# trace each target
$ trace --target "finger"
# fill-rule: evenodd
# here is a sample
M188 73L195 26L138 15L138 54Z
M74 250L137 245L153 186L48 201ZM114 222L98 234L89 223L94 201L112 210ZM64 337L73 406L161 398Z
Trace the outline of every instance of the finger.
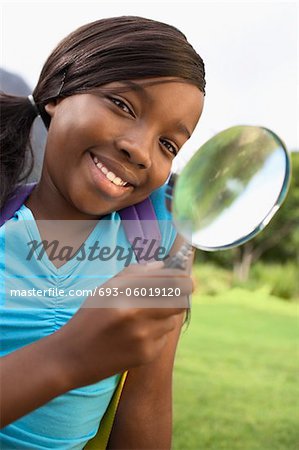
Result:
M151 263L143 264L132 264L127 267L118 274L118 276L123 277L131 276L132 274L138 276L144 276L144 274L151 276L161 274L161 276L187 276L189 271L176 268L169 268L165 267L164 261L156 261Z
M159 270L163 269L164 265L164 261L156 261L145 264L141 264L135 263L136 264L131 264L119 273L119 276L126 276L132 273L140 274L145 273L149 271Z

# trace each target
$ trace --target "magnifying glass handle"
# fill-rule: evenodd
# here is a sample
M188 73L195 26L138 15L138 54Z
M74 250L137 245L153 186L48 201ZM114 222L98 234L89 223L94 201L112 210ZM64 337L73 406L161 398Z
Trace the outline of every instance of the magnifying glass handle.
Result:
M187 263L191 255L193 250L191 245L189 243L185 242L176 254L166 259L164 263L164 267L167 268L177 268L183 270L185 270L187 266Z

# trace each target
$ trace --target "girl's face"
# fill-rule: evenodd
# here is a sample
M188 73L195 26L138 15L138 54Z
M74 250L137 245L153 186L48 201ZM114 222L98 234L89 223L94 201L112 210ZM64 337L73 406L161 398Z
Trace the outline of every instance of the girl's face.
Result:
M46 105L46 109L51 118L41 184L45 182L49 189L56 192L57 200L67 203L68 207L74 210L74 215L79 214L88 218L94 218L139 202L164 183L168 177L174 157L192 133L200 117L203 106L204 95L196 86L176 80L164 79L162 83L147 85L148 80L136 80L128 82L115 82L105 85L106 93L99 90L92 93L74 95ZM109 92L108 88L113 88L113 94ZM127 86L128 90L121 89Z

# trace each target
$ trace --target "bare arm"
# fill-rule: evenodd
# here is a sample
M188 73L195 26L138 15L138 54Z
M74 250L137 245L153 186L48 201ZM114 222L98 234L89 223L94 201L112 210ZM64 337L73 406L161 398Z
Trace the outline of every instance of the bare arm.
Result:
M88 298L85 303L85 307L81 308L63 327L51 335L18 350L2 358L0 362L0 390L1 395L0 410L2 427L41 406L53 398L77 387L95 383L116 373L120 373L127 368L136 367L148 363L156 358L162 350L166 342L166 335L175 329L176 317L182 313L181 307L153 308L118 308L114 309L94 308L94 298ZM110 282L114 285L118 280L119 286L135 286L135 277L130 281L126 275L130 269L139 274L137 278L144 286L152 286L152 277L147 277L148 273L154 274L148 267L138 266L124 271L123 275L116 277ZM189 291L188 285L183 292Z
M119 449L126 450L142 450L149 449L162 450L171 449L172 433L172 379L175 354L181 329L185 316L185 310L180 315L176 316L176 328L166 336L167 342L159 356L151 363L138 367L129 370L128 376L124 386L108 445L108 450L115 450ZM173 255L180 247L183 241L179 236L175 242L169 255ZM189 261L188 271L191 272L192 263L193 257Z
M4 426L48 402L53 398L77 387L92 384L114 374L122 371L128 367L136 367L153 361L160 353L166 342L167 335L176 328L176 317L182 313L181 307L151 309L147 308L117 309L94 308L94 298L86 299L85 306L78 311L68 323L55 333L2 358L0 362L0 426ZM105 284L109 286L131 286L135 287L136 280L142 281L142 286L152 286L152 279L150 275L156 274L155 269L136 265L132 268L128 268ZM127 272L136 274L131 281L127 279ZM187 285L182 291L183 298L185 293L190 291ZM159 277L154 278L159 282ZM103 357L98 359L98 354ZM160 269L156 275L160 275Z
M180 332L184 314L177 316L177 325L175 330L169 333L167 343L159 357L155 359L152 363L129 370L128 376L123 391L108 446L109 450L123 449L136 450L152 449L159 450L169 450L171 447L172 431L172 376L175 351Z
M3 427L20 417L30 412L34 409L44 404L53 398L69 390L71 387L67 378L63 360L60 356L61 344L59 336L55 333L54 334L1 358L0 363L0 427Z

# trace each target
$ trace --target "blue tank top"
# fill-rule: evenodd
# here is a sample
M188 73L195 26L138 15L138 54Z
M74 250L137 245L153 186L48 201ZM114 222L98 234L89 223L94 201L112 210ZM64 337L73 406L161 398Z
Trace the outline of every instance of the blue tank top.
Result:
M87 296L84 292L96 288L123 269L125 261L115 258L104 262L97 258L92 261L72 258L58 269L45 253L40 260L35 256L28 259L28 243L41 240L38 228L30 209L23 205L10 221L0 229L0 240L1 258L0 265L1 275L0 298L0 356L5 355L55 332L69 320L82 304ZM83 449L85 445L96 433L100 423L119 380L119 373L95 384L72 390L52 400L46 404L0 430L0 446L1 450L22 449L35 449L76 450ZM99 221L84 243L86 249L91 247L97 241L100 245L130 248L119 214L115 212ZM159 222L162 238L162 245L169 251L176 236L176 232L171 222L171 217L164 204L164 186L152 193L151 197ZM57 296L58 289L65 294ZM76 291L77 295L70 295L71 291ZM133 254L132 263L137 262ZM42 291L40 296L36 296L38 291Z

